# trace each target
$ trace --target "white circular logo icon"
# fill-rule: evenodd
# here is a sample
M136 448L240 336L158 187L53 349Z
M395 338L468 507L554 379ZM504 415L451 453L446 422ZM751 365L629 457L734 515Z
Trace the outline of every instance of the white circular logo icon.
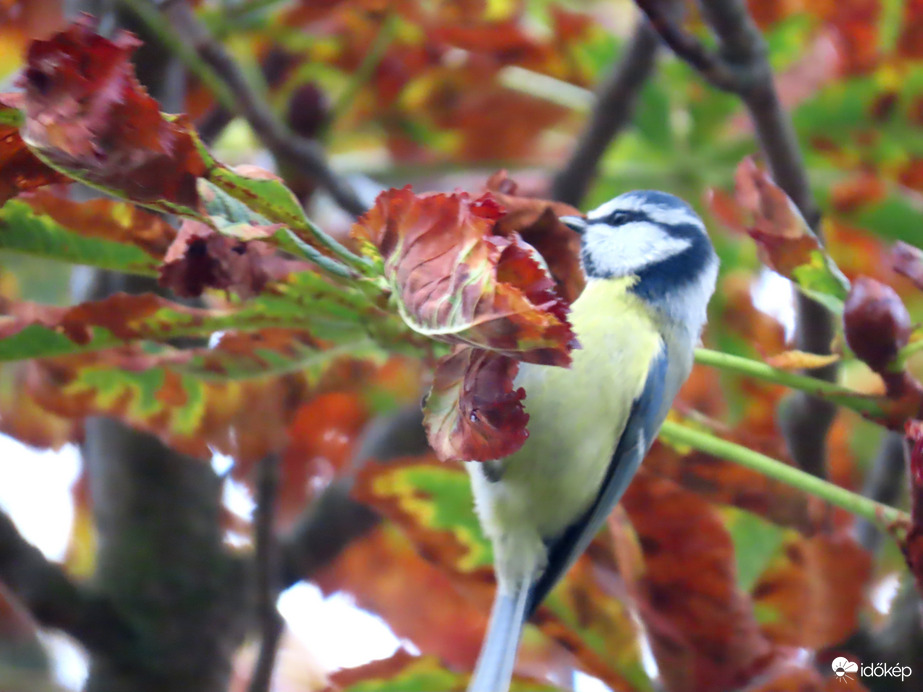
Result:
M852 679L847 673L854 673L858 671L858 664L850 661L844 657L837 657L832 662L832 669L839 680Z

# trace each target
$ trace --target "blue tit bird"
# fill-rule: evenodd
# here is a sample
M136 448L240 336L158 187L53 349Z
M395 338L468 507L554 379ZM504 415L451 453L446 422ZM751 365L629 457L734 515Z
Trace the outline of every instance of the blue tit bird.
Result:
M572 306L570 318L580 344L569 369L523 363L514 384L525 389L530 436L518 452L493 462L467 462L478 515L485 533L493 543L497 589L488 629L468 692L507 692L524 624L547 594L589 544L625 490L655 438L677 392L691 371L694 350L706 320L706 308L716 284L718 260L701 219L682 199L660 191L632 191L619 196L582 217L562 217L562 222L581 236L581 261L587 280L585 289Z

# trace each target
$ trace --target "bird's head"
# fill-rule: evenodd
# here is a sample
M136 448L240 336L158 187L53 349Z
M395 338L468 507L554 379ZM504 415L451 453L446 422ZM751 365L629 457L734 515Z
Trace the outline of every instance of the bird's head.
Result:
M588 279L602 279L638 276L636 291L646 298L664 297L691 284L714 284L717 267L717 258L702 221L689 205L678 197L664 192L644 190L624 193L605 203L584 217L568 216L560 218L563 223L581 235L581 260Z

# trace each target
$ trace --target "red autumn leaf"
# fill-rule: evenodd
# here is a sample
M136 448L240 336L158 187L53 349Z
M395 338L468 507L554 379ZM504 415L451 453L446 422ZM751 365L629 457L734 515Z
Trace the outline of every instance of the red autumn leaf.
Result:
M203 223L188 219L183 222L178 235L169 248L160 269L160 284L180 296L196 297L209 288L234 292L242 298L247 298L260 293L269 281L281 279L293 271L310 267L307 263L287 259L278 254L270 244L259 241L244 241L221 234Z
M756 677L771 662L773 651L756 621L749 598L737 588L733 542L720 517L706 501L670 482L653 477L642 470L629 487L622 502L637 538L637 545L632 542L627 528L614 514L610 521L621 571L649 638L665 688L673 692L721 692L739 688Z
M766 615L762 628L768 639L779 645L812 649L823 649L845 640L858 626L860 613L865 602L872 568L872 557L846 530L809 537L799 537L786 543L783 555L768 567L754 586L752 594L755 605Z
M485 187L507 212L496 224L494 232L503 235L518 234L539 252L545 260L556 283L558 290L568 303L572 303L583 290L585 279L580 263L580 237L562 224L558 218L567 215L581 215L580 211L566 204L523 195L515 182L510 179L504 170L489 177Z
M85 16L47 40L33 41L28 52L26 68L18 81L25 92L23 107L26 118L21 130L23 139L45 159L89 182L120 193L137 202L151 204L162 202L187 208L194 208L197 201L196 178L205 172L205 166L181 117L170 120L162 115L156 101L147 94L137 81L130 58L141 42L129 33L123 32L112 41L95 33L93 19Z
M907 277L921 290L923 290L923 250L902 242L898 242L895 246L893 252L894 256L893 261L894 270L900 274Z
M567 306L557 293L547 272L536 259L534 250L515 233L507 237L493 235L496 223L504 217L503 210L488 193L474 201L466 193L416 195L408 188L381 193L372 209L353 226L353 236L373 245L384 259L384 272L406 322L416 331L448 343L467 344L512 355L518 359L541 364L568 365L575 337L566 317Z
M0 206L18 193L51 184L68 181L66 177L46 165L33 154L24 143L17 127L0 124ZM20 98L20 94L0 94L0 109L18 107Z
M923 422L916 420L907 423L905 433L910 450L909 466L910 470L911 525L902 547L905 559L915 579L918 592L923 593Z
M525 412L522 402L526 395L523 388L514 389L513 381L518 368L518 362L504 355L462 346L452 354L441 359L436 366L432 387L424 406L424 421L430 445L441 460L470 460L485 461L504 457L518 450L529 436L526 427L529 417Z
M821 248L819 242L791 200L751 158L747 157L738 166L735 176L735 196L737 204L751 217L746 230L757 244L761 261L782 275L791 278L796 268L809 263L811 253Z

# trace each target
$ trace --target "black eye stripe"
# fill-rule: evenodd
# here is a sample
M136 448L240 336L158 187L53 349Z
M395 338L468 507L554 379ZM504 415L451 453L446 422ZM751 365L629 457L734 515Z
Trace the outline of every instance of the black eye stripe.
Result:
M615 227L634 222L651 222L650 216L646 212L635 210L615 210L605 217L597 218L591 218L590 222L594 224L599 223L603 223Z

